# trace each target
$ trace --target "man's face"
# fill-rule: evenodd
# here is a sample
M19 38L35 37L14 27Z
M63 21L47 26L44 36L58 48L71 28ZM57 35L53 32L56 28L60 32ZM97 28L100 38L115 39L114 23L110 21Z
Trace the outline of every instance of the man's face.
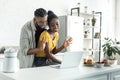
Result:
M36 17L34 18L35 22L35 25L36 23L39 27L44 28L45 28L45 27L47 23L47 16L43 16L45 17Z

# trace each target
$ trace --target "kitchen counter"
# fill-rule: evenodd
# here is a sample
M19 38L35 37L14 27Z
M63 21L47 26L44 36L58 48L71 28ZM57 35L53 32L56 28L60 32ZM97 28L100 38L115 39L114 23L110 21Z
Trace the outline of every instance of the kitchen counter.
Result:
M3 64L4 54L0 54L0 72L2 70L3 66Z
M75 68L59 69L53 68L49 66L43 67L32 68L20 69L18 72L14 73L6 73L0 72L0 80L111 80L113 79L110 79L113 73L116 72L120 71L120 65L115 65L107 67L100 68L92 67L84 66L81 64L80 66ZM98 76L101 78L98 79L97 75ZM119 80L120 78L119 79L115 79L115 80Z

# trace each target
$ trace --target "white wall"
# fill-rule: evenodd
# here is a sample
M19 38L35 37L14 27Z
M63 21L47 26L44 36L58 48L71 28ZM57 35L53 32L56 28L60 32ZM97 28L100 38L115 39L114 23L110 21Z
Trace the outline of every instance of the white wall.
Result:
M114 1L116 0L0 0L0 46L13 45L18 46L19 44L20 31L22 26L29 20L31 20L33 17L33 12L34 12L36 8L38 8L42 7L48 10L50 9L54 11L58 16L61 15L70 14L70 8L76 6L77 2L80 2L81 10L82 11L84 10L84 6L88 6L88 11L90 14L93 10L97 12L98 11L102 12L103 16L102 17L102 29L103 35L101 36L109 36L109 35L111 32L113 37L114 33ZM109 6L110 8L107 7ZM111 17L108 16L110 15ZM111 4L108 4L109 3ZM109 14L110 13L112 14Z
M7 45L18 46L19 44L20 32L21 28L27 21L32 19L33 17L33 13L35 10L36 9L42 7L46 9L47 10L51 9L52 10L58 15L62 15L67 14L67 10L69 5L70 5L68 1L73 2L74 4L75 0L0 0L0 46L9 46Z
M116 25L115 29L116 39L120 41L120 0L116 0L116 5L117 9L116 10Z
M102 38L107 37L109 37L114 38L115 34L114 35L115 21L115 0L79 0L79 1L81 4L81 12L84 12L84 6L88 6L88 13L92 13L92 11L98 12L102 12Z
M107 27L108 31L108 37L115 38L115 30L116 22L115 24L116 16L115 18L116 14L115 16L116 12L116 5L115 7L116 3L116 0L108 0L108 4L109 2L108 7L108 29Z
M98 12L102 12L102 35L101 33L102 37L102 38L107 37L114 38L115 36L115 24L116 26L115 22L116 18L115 17L115 13L116 5L115 7L116 3L116 0L80 0L76 1L76 3L73 4L75 5L73 6L77 6L75 4L77 4L78 1L79 3L80 1L80 12L84 12L84 6L87 6L88 7L87 11L88 13L92 13L92 11Z

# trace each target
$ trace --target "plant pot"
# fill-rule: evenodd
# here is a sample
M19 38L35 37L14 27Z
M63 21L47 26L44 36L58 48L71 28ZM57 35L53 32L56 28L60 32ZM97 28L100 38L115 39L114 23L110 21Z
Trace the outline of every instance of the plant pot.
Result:
M117 60L108 60L108 65L116 65L117 64Z
M116 59L114 60L107 59L106 61L106 58L103 62L105 63L105 67L106 66L116 65L117 64L117 60Z
M88 38L88 35L86 34L84 34L84 38Z

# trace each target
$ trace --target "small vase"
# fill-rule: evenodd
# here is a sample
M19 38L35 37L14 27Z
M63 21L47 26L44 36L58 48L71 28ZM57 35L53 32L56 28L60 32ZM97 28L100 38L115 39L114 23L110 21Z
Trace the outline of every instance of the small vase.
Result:
M96 19L93 15L92 22L92 26L95 26L96 20Z
M96 17L95 19L94 14L95 12L93 10L92 15L93 13L93 17L91 21L92 21L92 26L95 26L96 21Z

